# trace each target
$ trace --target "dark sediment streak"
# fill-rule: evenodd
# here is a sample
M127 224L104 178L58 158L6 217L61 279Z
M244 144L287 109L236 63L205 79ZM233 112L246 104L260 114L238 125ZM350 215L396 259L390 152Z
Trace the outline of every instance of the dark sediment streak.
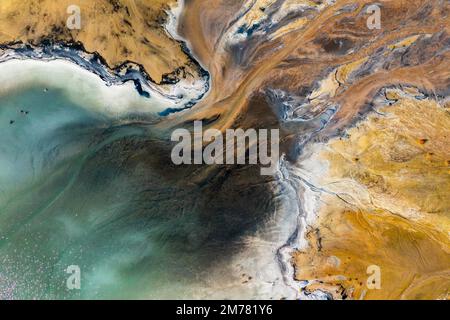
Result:
M54 43L49 40L43 40L40 44L36 46L19 42L0 45L0 53L1 51L0 63L13 59L27 59L44 60L48 61L60 59L69 61L97 75L108 85L119 85L132 80L138 93L142 96L147 98L151 98L151 91L144 89L149 87L157 91L163 96L170 100L176 100L180 98L168 95L157 86L176 86L183 77L183 69L179 68L170 74L163 75L163 80L159 83L154 81L140 64L130 61L125 61L120 65L112 69L107 64L105 60L96 52L88 53L81 42L62 42ZM187 55L191 58L191 62L197 69L199 79L203 79L205 85L201 94L197 97L185 103L184 107L180 109L170 109L159 114L162 116L184 109L190 108L203 98L209 89L210 76L193 57L189 55L189 51L185 45L180 44Z

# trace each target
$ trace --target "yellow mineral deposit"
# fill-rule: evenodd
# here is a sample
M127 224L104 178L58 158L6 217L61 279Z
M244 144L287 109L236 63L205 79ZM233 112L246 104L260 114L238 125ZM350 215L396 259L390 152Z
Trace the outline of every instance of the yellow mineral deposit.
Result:
M450 188L449 167L446 160L450 154L450 115L444 107L434 101L400 97L404 94L399 91L391 91L388 95L399 100L392 105L380 108L381 115L372 115L348 131L348 138L336 138L321 146L320 151L311 161L322 161L327 164L328 170L320 179L320 185L337 194L322 196L317 219L308 229L309 247L295 255L294 262L297 267L297 280L315 279L306 289L311 291L322 289L336 298L371 299L447 299L450 286L450 201L449 192ZM380 266L381 289L368 289L367 280L370 276L366 269L371 265Z
M6 0L0 2L0 11L2 15L0 22L0 43L21 42L37 44L43 39L50 39L62 41L78 41L82 43L88 52L98 52L106 61L110 67L116 67L126 61L131 61L141 64L155 82L160 82L164 74L173 72L176 68L185 66L189 69L189 59L183 52L180 46L164 29L163 21L167 20L166 12L175 1L160 0L142 1L125 0L117 1L98 0L94 1L84 0L62 0L58 1L48 0L39 1L35 0L24 1ZM81 28L72 30L65 26L71 14L67 9L73 5L80 7L81 21Z

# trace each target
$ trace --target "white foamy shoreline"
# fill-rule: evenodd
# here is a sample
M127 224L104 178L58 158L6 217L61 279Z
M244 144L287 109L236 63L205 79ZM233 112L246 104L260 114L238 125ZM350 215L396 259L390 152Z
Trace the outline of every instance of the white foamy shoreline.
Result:
M199 70L199 74L195 75L189 73L172 83L157 84L147 77L146 73L140 66L133 63L122 66L118 69L111 69L101 61L101 58L92 53L88 53L78 46L59 44L41 46L32 46L20 43L10 45L0 49L0 79L2 86L0 94L19 88L41 85L65 90L70 98L74 98L78 104L83 104L87 108L110 115L120 116L134 113L153 114L165 114L191 107L204 97L210 87L209 75Z
M51 61L31 59L11 59L0 64L0 95L5 95L11 92L39 86L63 90L69 99L84 108L110 116L121 116L136 113L157 113L176 106L174 102L155 92L151 92L151 98L140 96L131 80L122 84L109 85L97 75L72 62L62 59L56 59Z

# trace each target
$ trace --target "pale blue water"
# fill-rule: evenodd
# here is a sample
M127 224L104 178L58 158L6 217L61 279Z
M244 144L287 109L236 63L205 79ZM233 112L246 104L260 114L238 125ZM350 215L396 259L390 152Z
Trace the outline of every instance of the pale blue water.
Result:
M68 100L61 91L38 87L0 97L0 298L141 298L150 297L161 286L170 287L167 282L170 272L160 273L161 255L165 255L164 244L157 243L158 232L150 232L150 225L145 232L131 223L116 223L127 215L132 198L127 175L122 172L119 164L121 155L105 152L108 158L97 157L98 152L112 143L125 137L140 136L146 131L140 128L114 126L113 120L86 110ZM81 290L67 290L66 280L70 276L64 270L70 265L79 265L82 272ZM136 273L136 267L143 261L150 267L146 270ZM157 225L156 229L163 229L169 226Z
M89 106L81 106L70 100L64 91L34 87L19 90L0 97L0 299L71 299L134 298L138 299L161 298L190 298L207 278L211 287L215 282L211 270L226 283L229 276L221 271L221 267L227 267L233 253L239 251L241 236L252 234L274 209L266 185L261 182L258 167L229 169L222 167L174 166L170 160L171 145L148 124L142 125L142 118L123 126L122 121L89 111ZM81 274L81 289L69 290L65 284L69 276L65 270L72 265L80 266Z

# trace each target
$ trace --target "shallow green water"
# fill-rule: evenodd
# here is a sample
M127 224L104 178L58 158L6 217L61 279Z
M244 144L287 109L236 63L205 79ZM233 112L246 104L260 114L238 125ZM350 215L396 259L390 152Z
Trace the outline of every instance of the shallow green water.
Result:
M127 194L128 180L126 175L120 173L120 166L114 162L120 154L101 159L95 157L101 149L120 139L142 136L143 130L130 127L115 127L111 120L82 108L67 99L62 91L31 88L0 97L0 298L74 298L143 297L152 295L152 288L157 288L162 282L167 285L159 267L151 267L144 272L136 273L131 271L143 258L151 265L153 261L161 261L160 255L164 255L163 246L148 238L149 232L142 232L126 223L117 224L116 220L126 215L133 199ZM68 290L66 280L70 275L64 271L69 265L79 265L82 275L81 290ZM164 229L165 225L157 225L157 229Z
M259 168L236 167L233 171L223 167L176 167L170 163L170 145L155 138L151 127L138 124L120 125L120 121L90 111L69 100L65 92L51 88L35 87L21 90L0 97L0 299L138 298L190 298L206 278L214 284L209 269L219 270L215 274L227 278L216 266L226 265L234 252L239 252L241 236L252 233L265 218L265 212L274 212L265 184L260 184ZM65 283L71 274L66 273L66 268L73 265L79 266L81 273L81 289L70 290Z

